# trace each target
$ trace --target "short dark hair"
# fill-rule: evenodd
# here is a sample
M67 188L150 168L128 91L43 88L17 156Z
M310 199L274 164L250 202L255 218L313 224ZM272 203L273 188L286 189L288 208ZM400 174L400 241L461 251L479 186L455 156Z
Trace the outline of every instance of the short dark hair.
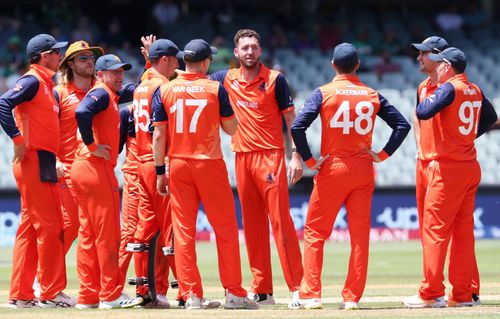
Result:
M238 30L234 38L234 43L236 48L238 45L239 39L245 37L251 37L256 38L260 47L260 36L255 30L249 29L242 29Z
M41 59L41 55L39 54L38 54L33 57L29 59L29 63L31 64L35 64L39 63Z
M338 72L342 74L347 74L351 73L356 69L357 63L355 65L347 67L341 67L337 65L335 65Z

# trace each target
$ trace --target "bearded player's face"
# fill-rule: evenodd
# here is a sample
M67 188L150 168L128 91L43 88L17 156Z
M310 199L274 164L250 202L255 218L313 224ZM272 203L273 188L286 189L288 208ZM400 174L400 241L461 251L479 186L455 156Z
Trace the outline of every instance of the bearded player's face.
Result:
M234 51L235 56L238 60L241 66L248 69L252 69L258 66L262 52L262 48L261 48L257 39L253 37L243 37L238 40L238 44Z

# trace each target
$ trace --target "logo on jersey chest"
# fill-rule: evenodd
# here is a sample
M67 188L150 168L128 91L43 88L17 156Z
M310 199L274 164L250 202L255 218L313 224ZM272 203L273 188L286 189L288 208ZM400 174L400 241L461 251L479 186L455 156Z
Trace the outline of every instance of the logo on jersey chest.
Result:
M259 86L258 89L259 91L264 92L267 90L267 84L266 82L262 82Z
M236 102L237 106L245 108L252 108L257 109L258 107L258 102L251 101L237 100Z
M428 88L424 87L421 92L419 98L420 101L424 100L426 97L427 93L427 89Z
M230 85L232 89L237 90L235 91L239 91L240 90L240 86L238 81L237 80L233 80Z
M80 102L78 98L77 98L75 93L70 94L67 98L67 104L71 104L78 103Z

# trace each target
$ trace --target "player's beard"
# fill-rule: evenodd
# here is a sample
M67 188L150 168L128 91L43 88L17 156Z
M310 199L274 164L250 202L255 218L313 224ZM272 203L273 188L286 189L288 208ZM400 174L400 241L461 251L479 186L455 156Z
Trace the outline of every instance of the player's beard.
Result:
M244 58L240 59L239 61L241 66L242 66L247 69L251 69L250 70L254 69L259 65L260 61L260 57L257 57L251 61L248 61Z
M94 75L95 71L94 68L88 67L76 67L76 65L73 69L74 73L80 77L85 78L90 78Z

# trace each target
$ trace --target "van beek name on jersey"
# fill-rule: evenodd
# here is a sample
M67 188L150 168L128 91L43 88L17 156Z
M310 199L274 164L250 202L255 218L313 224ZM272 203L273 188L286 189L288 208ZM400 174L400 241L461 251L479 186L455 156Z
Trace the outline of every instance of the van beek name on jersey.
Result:
M172 87L173 92L178 92L197 93L204 93L205 91L205 86L178 86L176 85Z
M353 95L362 96L360 95L366 96L368 95L368 91L360 89L336 89L336 94L339 95Z

